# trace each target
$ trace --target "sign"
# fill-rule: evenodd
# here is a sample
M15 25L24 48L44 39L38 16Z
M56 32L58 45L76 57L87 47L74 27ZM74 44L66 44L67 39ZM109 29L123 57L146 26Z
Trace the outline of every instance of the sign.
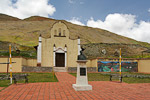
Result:
M86 68L80 68L80 76L86 76Z

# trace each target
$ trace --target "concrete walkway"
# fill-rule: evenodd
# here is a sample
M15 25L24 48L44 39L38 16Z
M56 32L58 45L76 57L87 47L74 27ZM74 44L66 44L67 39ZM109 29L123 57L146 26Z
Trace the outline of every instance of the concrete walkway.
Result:
M105 81L100 81L88 82L93 86L93 90L91 91L80 91L78 92L73 90L72 86L75 82L75 77L67 73L63 72L57 72L56 75L59 81L60 82L56 82L38 83L20 84L14 85L14 84L8 87L0 92L0 100L50 100L48 99L55 100L79 100L149 100L150 98L150 83L138 84L134 84L120 83Z

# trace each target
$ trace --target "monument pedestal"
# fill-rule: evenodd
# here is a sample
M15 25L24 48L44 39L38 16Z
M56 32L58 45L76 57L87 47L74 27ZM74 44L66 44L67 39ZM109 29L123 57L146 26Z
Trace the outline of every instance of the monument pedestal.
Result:
M75 91L85 91L92 90L92 86L88 84L87 71L87 69L86 64L87 60L78 60L77 62L78 64L77 69L77 73L76 84L73 84L72 87L73 87Z
M92 90L92 86L90 85L81 85L73 84L73 87L75 91L85 91Z

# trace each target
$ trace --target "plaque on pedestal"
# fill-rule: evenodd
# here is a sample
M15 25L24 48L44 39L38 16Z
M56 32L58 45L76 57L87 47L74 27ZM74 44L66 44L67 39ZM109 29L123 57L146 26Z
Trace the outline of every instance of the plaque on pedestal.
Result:
M81 66L80 71L80 76L86 76L86 68L82 68Z
M77 69L77 73L76 84L74 84L72 85L74 89L74 90L79 91L85 91L92 90L92 86L88 84L87 71L87 69L86 64L87 60L78 60L77 62L78 64Z

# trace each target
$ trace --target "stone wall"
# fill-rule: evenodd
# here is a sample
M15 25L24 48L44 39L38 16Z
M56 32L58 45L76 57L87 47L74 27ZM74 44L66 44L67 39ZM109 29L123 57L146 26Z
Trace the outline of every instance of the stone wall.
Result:
M96 69L96 67L87 67L87 72L97 72ZM68 72L77 72L77 67L68 67Z
M54 68L50 67L35 67L23 66L22 68L22 72L52 72L52 69Z
M77 67L68 67L68 72L77 72Z
M96 67L87 67L87 72L97 72Z

